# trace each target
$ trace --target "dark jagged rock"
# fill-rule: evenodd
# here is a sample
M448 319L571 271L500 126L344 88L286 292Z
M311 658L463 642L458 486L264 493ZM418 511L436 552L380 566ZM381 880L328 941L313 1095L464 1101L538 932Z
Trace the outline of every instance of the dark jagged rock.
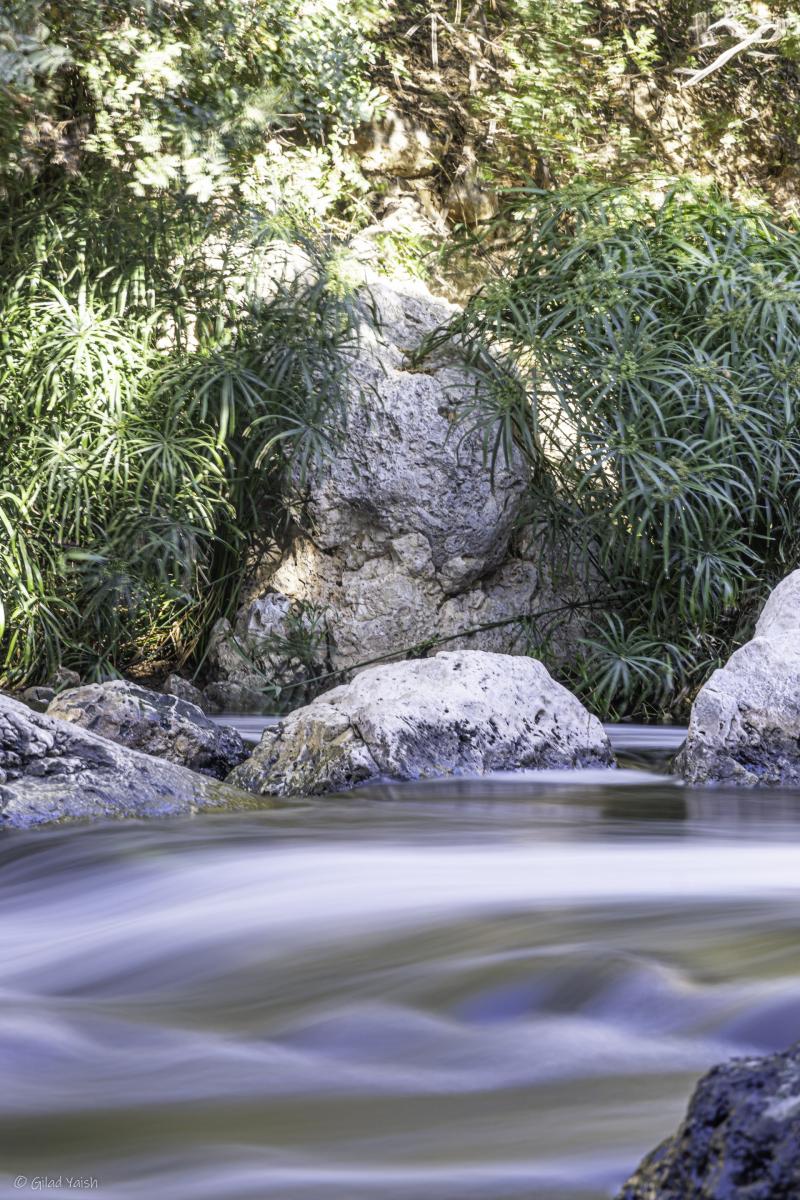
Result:
M179 698L155 692L130 682L122 680L84 686L61 693L47 709L50 716L77 724L117 743L221 779L249 754L240 736L234 729L216 724L197 706Z
M224 784L177 765L119 745L73 723L35 712L20 702L0 694L0 828L24 828L67 819L95 819L105 817L157 817L191 813L208 808L247 808L249 798Z
M737 1059L712 1069L698 1084L680 1129L653 1151L619 1193L617 1200L798 1200L800 1196L800 1043L785 1052L763 1057Z

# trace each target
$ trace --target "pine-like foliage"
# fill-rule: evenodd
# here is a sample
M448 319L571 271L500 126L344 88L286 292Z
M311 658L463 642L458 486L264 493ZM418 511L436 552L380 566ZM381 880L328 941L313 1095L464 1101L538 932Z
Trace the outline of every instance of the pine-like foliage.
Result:
M800 437L797 421L800 392L800 235L761 211L729 205L715 193L679 184L648 191L572 189L561 193L524 192L517 196L513 267L481 292L442 338L457 337L482 384L478 406L463 418L486 430L487 448L495 455L519 444L533 466L532 507L581 540L586 564L617 602L589 640L574 679L588 700L606 714L680 712L709 669L747 632L754 605L768 587L797 564L800 547Z
M337 426L345 392L344 353L355 337L355 308L329 284L325 259L310 245L290 247L234 212L205 219L192 207L155 206L81 180L47 197L38 182L36 206L22 196L0 238L0 675L12 683L46 676L62 662L101 677L149 655L185 656L201 641L210 622L233 605L253 540L279 537L286 514L281 492L288 471L296 481L327 445L325 428Z

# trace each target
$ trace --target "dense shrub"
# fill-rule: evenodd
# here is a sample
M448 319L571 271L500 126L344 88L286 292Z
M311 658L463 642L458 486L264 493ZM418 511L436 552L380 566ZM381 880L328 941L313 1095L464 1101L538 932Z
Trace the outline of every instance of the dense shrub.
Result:
M286 471L300 472L324 447L333 409L343 403L341 353L355 336L352 305L330 283L324 258L306 245L307 268L277 286L269 277L283 274L282 259L300 253L247 226L233 213L216 212L213 224L173 208L161 215L149 205L77 182L33 207L23 197L0 235L0 643L0 677L15 682L45 676L62 661L92 675L107 675L146 655L185 656L199 642L211 620L231 608L253 538L279 537L286 516L280 495Z
M443 337L459 336L483 384L479 408L466 418L488 430L499 417L500 435L490 445L494 455L517 441L533 465L532 506L572 529L585 547L585 560L616 601L597 626L576 669L576 682L591 704L609 714L679 712L712 665L745 635L756 599L797 561L800 550L800 435L797 422L800 397L800 236L761 211L732 206L714 193L679 184L661 192L575 189L560 194L531 191L518 195L514 266L480 293Z
M314 220L345 200L343 146L374 100L365 71L375 51L369 36L377 11L371 0L342 5L322 0L185 0L77 0L72 4L11 0L0 12L0 277L0 683L43 678L62 662L95 676L113 673L144 657L200 655L208 624L231 607L255 540L277 536L288 519L280 483L288 470L297 478L324 446L333 410L343 403L341 352L354 336L353 310L319 246L325 240ZM274 284L285 239L300 243L305 268Z

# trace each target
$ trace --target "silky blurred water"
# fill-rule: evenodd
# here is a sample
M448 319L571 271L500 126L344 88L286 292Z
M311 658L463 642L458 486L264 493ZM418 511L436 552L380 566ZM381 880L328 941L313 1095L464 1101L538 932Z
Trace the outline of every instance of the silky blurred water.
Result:
M654 772L624 770L368 788L346 797L281 804L261 812L9 834L0 840L0 1093L2 1196L75 1191L78 1178L103 1197L214 1200L596 1200L610 1196L645 1151L677 1126L695 1078L709 1065L735 1054L782 1047L800 1035L800 794L687 790ZM677 739L670 731L623 732L635 763L657 765Z

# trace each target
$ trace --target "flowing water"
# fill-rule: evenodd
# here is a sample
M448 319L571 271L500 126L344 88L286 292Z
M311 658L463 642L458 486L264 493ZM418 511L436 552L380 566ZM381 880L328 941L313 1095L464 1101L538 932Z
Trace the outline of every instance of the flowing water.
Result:
M783 1047L800 1034L800 793L747 794L685 789L655 772L626 770L368 788L344 798L287 803L254 813L8 834L0 842L0 1034L3 1197L89 1189L113 1200L597 1200L611 1195L642 1154L677 1125L693 1083L706 1066L735 1054ZM634 762L656 764L676 740L668 731L614 731Z

